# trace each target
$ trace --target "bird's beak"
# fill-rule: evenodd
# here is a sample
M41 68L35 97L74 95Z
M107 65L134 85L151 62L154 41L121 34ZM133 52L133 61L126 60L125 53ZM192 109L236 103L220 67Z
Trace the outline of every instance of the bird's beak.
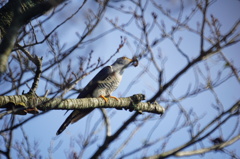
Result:
M137 67L139 62L138 61L135 55L131 60L132 65L135 67Z

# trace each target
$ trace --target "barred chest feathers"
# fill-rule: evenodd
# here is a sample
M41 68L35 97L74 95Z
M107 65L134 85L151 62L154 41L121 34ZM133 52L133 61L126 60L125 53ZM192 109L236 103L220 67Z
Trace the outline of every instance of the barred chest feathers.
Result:
M98 82L98 86L97 87L93 92L93 97L99 97L101 95L106 96L110 96L112 92L116 90L120 83L122 78L122 76L120 72L115 72L109 76L104 80Z

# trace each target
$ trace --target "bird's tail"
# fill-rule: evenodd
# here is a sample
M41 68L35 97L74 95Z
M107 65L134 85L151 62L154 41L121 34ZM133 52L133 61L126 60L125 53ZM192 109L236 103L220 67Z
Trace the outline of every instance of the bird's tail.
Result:
M84 109L82 110L74 110L67 118L60 127L57 132L56 135L58 135L62 133L70 123L74 123L76 122L91 112L93 109Z

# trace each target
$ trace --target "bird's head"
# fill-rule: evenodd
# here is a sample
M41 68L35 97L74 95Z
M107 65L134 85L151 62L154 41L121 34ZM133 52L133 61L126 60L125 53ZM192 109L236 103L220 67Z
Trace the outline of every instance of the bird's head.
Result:
M138 65L138 61L136 57L135 57L132 59L130 59L126 57L121 57L117 59L112 65L116 71L117 70L122 71L126 68L131 64L132 64L136 67Z

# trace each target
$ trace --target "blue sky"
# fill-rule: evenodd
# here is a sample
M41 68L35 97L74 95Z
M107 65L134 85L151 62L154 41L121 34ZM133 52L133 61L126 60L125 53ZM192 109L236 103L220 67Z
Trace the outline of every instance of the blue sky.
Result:
M55 136L56 131L68 115L64 115L65 111L54 111L47 113L32 120L23 126L31 142L38 141L43 158L47 158L50 145L54 147L60 144L60 147L53 154L52 158L65 158L66 152L71 149L70 142L74 139L84 138L94 126L95 121L101 120L101 114L99 110L95 110L91 114L75 124L70 126L59 136ZM124 153L129 152L139 146L146 140L150 130L157 124L157 127L153 133L150 140L153 141L163 136L173 127L179 113L179 105L183 106L188 112L191 109L202 118L198 126L201 128L208 122L219 114L211 106L217 103L211 92L206 92L191 97L173 105L163 117L154 114L151 120L145 123L135 135L131 142L128 144ZM116 96L128 96L139 93L144 93L149 100L158 88L158 83L156 80L158 76L157 71L152 64L148 65L147 60L142 59L137 68L132 67L126 70L120 87L112 94ZM114 31L104 37L76 51L70 58L76 58L73 56L84 55L93 50L94 60L100 57L104 60L108 59L116 50L121 41L120 36L126 37L129 45L125 44L118 55L107 64L111 64L117 57L124 56L131 57L136 54L141 50L134 39L119 31ZM164 83L169 80L188 63L178 52L169 40L165 40L153 49L155 53L161 55L161 60L158 60L159 67L164 66ZM223 32L228 31L233 23L240 18L240 2L236 0L227 1L221 0L211 6L208 16L212 14L218 18L222 25L221 28ZM233 77L215 89L221 101L226 109L239 100L240 86L236 79ZM84 18L81 14L73 18L67 25L60 27L57 31L61 40L61 44L66 44L65 49L77 42L76 32L81 33L84 23L80 20ZM173 85L172 92L167 91L163 94L163 98L168 99L177 98L181 96L188 90L188 87L191 83L191 90L193 90L195 83L194 73L192 69L188 71ZM199 36L182 29L174 36L177 39L182 36L183 40L181 46L190 59L196 57L199 52ZM211 69L211 78L215 79L220 69L223 77L231 71L224 67L224 62L219 62L218 56L214 56L196 66L204 72L207 78L206 65ZM118 18L119 24L124 23L129 20L128 16L119 13L112 9L107 11L103 20L89 38L94 37L112 28L105 18L111 19ZM109 114L115 114L111 119L111 125L113 133L133 113L123 110L107 110ZM165 150L169 150L182 144L189 139L188 128L178 132L170 138ZM240 54L239 56L240 45L238 44L223 50L224 53L236 67L240 68ZM110 149L104 153L104 159L112 155L113 150L118 148L129 134L140 122L136 122L129 127L118 139L115 143L110 145ZM84 154L84 159L90 156L102 142L105 131L104 127L100 125L98 128L101 132L95 136L99 141L88 149ZM50 22L43 26L50 30L55 26L54 23L59 24L62 20L61 18L66 17L71 13L65 9ZM187 158L195 159L200 158L221 158L230 157L221 153L212 152L202 156L192 156ZM155 145L153 149L144 150L137 156L131 156L128 158L138 158L143 154L152 155L157 151L161 145L162 141ZM221 130L225 136L229 136L232 131L234 120L230 120ZM78 89L83 88L100 69L94 72L82 80L76 87ZM140 38L139 32L134 22L126 29ZM156 27L150 34L151 41L160 37L161 33ZM41 81L37 93L43 96L45 87L45 81ZM151 11L157 12L155 8L150 5L145 16L149 18L149 24L151 21ZM196 14L190 23L192 27L196 26L196 22L201 20L200 14ZM172 25L163 15L157 19L164 21L168 30L170 30ZM178 15L178 8L174 1L166 2L164 1L166 6L172 6ZM146 67L148 67L149 74L144 74L141 78L136 80L137 75ZM44 55L44 60L48 60L45 54L49 51L40 45L37 47ZM77 0L69 3L69 10L79 5ZM16 138L20 140L22 135L19 129L13 133ZM129 84L133 80L137 81L126 94L125 92ZM236 150L240 145L239 140L230 147ZM72 60L72 68L77 68L78 63ZM199 81L202 85L206 84L204 79L199 76ZM216 131L212 137L218 137L221 131ZM150 114L139 115L138 121ZM204 140L204 145L212 145L208 140ZM169 104L160 101L160 104L165 107ZM187 7L186 12L190 12L191 4ZM27 87L21 87L20 92L27 89ZM75 142L75 150L80 149ZM53 72L51 70L44 75L49 75ZM77 98L76 94L69 98ZM205 49L209 48L207 42ZM181 117L180 122L185 121ZM18 116L19 120L24 117ZM192 147L185 150L192 150ZM167 59L165 63L163 59ZM52 87L53 90L57 88ZM200 148L198 144L196 147Z

